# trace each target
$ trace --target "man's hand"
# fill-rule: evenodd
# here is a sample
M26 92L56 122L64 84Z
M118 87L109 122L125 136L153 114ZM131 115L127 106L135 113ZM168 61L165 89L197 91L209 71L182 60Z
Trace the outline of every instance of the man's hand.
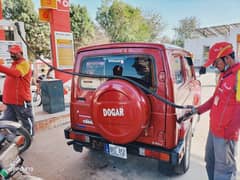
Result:
M202 75L200 74L205 74L206 72L206 67L202 66L201 66L199 70L199 74Z

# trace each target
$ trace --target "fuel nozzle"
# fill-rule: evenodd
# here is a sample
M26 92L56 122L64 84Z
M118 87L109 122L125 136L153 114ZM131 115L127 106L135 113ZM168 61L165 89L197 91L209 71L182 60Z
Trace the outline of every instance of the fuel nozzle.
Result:
M186 121L187 120L192 116L197 113L198 113L197 109L196 108L192 106L191 110L186 112L185 114L177 119L177 122L180 123L183 121Z

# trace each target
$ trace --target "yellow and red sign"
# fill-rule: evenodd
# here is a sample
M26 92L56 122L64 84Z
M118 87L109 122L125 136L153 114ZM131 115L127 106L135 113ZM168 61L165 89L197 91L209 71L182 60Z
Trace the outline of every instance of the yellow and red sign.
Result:
M56 43L55 41L57 56L56 58L58 67L62 69L71 69L73 66L74 54L73 41L73 37L72 33L68 32L55 32L55 37Z
M39 20L45 22L49 22L49 17L50 13L49 15L49 9L41 8L39 8Z
M69 0L57 0L57 6L58 10L65 11L69 11Z
M57 0L40 0L40 4L42 8L57 9Z
M39 10L39 18L40 20L45 22L49 22L50 26L51 35L52 63L54 67L60 68L65 70L72 71L73 61L74 57L73 38L71 31L70 18L70 11L69 0L41 0L41 7ZM55 78L61 79L64 82L72 78L70 77L72 76L56 71L55 74Z

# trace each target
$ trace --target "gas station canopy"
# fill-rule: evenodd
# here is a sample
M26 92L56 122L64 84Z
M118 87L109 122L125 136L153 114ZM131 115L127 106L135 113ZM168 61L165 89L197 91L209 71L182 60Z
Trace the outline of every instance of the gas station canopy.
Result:
M199 28L195 29L193 33L193 37L214 37L227 35L230 31L231 29L236 28L240 28L240 23L233 23L235 24L222 25L209 27Z

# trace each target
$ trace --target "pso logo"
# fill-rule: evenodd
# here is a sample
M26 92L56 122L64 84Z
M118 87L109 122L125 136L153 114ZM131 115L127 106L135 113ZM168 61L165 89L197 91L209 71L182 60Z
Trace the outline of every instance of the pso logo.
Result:
M56 1L64 7L69 7L69 0L58 0Z

